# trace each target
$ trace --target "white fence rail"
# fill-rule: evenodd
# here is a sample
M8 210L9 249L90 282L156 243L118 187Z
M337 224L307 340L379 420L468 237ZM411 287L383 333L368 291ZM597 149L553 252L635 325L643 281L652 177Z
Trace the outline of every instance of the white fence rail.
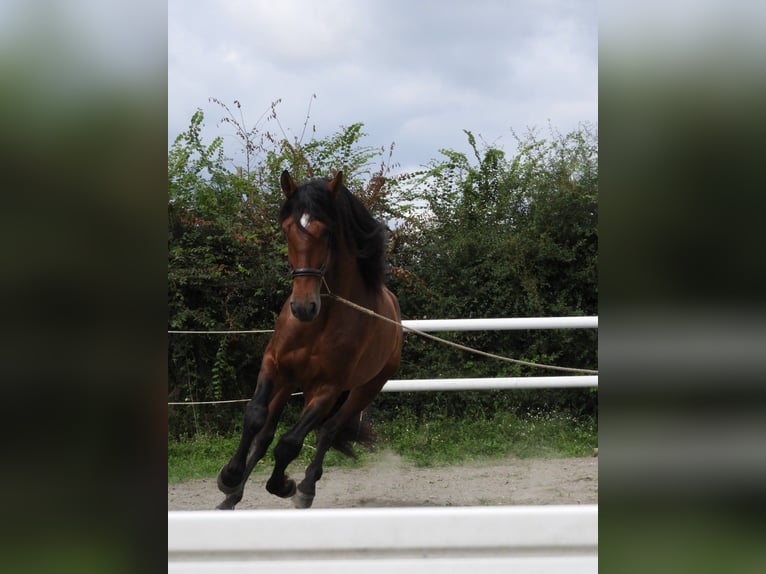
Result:
M579 316L577 317L543 317L519 318L454 319L422 320L403 320L401 325L427 332L448 331L470 331L503 330L550 329L598 328L598 316Z
M574 376L508 377L423 379L391 380L383 387L382 392L430 391L454 391L500 389L580 388L598 386L598 375L579 375ZM427 332L509 330L598 328L598 316L582 316L575 317L492 318L476 319L402 320L403 326Z
M450 572L577 574L597 572L598 533L597 505L566 505L562 506L508 506L486 507L406 508L284 510L168 512L168 569L169 573L224 574L251 572L354 574Z
M458 378L452 379L422 379L388 380L381 392L432 391L485 390L498 389L566 388L598 387L598 375L582 375L580 376L523 377Z

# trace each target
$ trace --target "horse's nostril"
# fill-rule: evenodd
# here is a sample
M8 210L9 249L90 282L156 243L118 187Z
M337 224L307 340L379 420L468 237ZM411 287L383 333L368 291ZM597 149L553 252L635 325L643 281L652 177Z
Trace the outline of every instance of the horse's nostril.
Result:
M301 304L291 301L290 308L293 315L300 320L305 322L313 320L318 315L319 309L319 303L312 301L305 302Z

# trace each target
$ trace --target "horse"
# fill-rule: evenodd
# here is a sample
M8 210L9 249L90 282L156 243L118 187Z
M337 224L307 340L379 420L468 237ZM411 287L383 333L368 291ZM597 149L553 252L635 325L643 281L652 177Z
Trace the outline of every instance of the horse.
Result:
M291 498L295 508L310 508L316 494L316 483L322 476L324 455L332 447L354 458L353 442L370 444L372 436L364 411L400 365L403 336L399 304L396 297L385 285L385 229L344 185L342 170L331 178L316 178L298 185L286 169L279 179L285 198L278 220L286 238L292 278L292 290L277 319L274 332L264 352L254 392L246 407L241 437L236 452L218 473L217 486L227 496L217 509L233 509L242 498L246 480L273 440L279 419L290 396L302 391L303 407L297 422L279 438L274 448L274 468L265 486L268 492L281 498ZM305 437L315 429L317 433L316 451L299 485L286 474L287 467L300 453ZM392 320L385 321L345 305L335 297L322 299L323 289Z

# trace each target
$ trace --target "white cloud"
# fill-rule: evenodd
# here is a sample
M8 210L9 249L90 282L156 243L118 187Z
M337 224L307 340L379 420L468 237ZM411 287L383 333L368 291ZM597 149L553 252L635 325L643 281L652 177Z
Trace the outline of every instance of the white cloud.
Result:
M218 3L169 1L169 137L182 131L197 106L205 110L211 134L222 111L207 101L212 95L230 104L235 98L242 103L245 118L254 121L277 99L283 100L277 109L283 126L300 134L312 94L316 94L309 123L317 125L319 138L353 122L364 122L369 145L397 144L394 159L406 165L420 165L438 156L438 148L467 149L463 128L484 136L489 142L512 143L510 128L521 131L530 126L546 127L549 121L562 132L574 128L580 121L597 121L597 49L595 0L572 2L563 0L512 2L505 0L453 1L297 0L263 1L229 0Z
M324 0L320 2L307 2L303 0L258 1L238 0L227 0L223 5L227 21L231 23L230 28L243 47L256 57L260 54L268 55L275 65L304 68L330 60L343 57L346 47L345 38L354 37L354 21L359 3L340 0Z

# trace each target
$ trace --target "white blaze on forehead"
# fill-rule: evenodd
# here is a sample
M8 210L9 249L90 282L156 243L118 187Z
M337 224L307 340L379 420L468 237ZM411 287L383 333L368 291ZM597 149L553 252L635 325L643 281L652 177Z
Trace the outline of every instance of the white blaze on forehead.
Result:
M304 212L301 217L300 219L300 223L303 228L307 228L311 222L311 218L310 215L306 212Z

